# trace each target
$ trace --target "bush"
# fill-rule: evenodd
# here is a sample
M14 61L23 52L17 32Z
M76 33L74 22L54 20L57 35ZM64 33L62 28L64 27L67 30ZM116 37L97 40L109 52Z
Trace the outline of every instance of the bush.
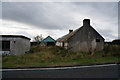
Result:
M107 56L120 56L120 46L118 45L105 45L104 48L104 54Z

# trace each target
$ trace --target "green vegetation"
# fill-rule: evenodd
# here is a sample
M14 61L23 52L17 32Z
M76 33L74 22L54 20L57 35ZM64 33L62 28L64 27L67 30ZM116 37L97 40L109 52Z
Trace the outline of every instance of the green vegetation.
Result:
M7 56L3 56L2 59L3 68L11 68L22 67L20 68L25 67L44 67L61 66L66 66L83 65L94 64L111 63L115 63L119 62L118 60L120 57L120 46L116 45L105 45L104 49L103 51L95 52L94 51L94 55L91 55L87 53L83 52L71 53L64 49L65 48L59 47L47 47L35 46L31 47L31 48L30 52L23 55L17 55Z

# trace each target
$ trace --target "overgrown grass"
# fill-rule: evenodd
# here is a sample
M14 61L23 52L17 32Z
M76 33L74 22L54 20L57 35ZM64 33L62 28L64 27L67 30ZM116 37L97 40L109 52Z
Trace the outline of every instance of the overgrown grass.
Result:
M3 64L3 68L22 67L20 68L25 67L40 67L61 66L68 66L79 65L96 64L107 63L111 63L115 62L113 63L119 62L120 54L120 46L116 45L105 45L104 49L103 51L95 52L94 55L91 56L90 54L83 52L71 53L64 49L65 48L59 47L47 47L35 46L31 47L31 48L30 52L23 55L17 55L7 56L3 56L3 61L2 59Z

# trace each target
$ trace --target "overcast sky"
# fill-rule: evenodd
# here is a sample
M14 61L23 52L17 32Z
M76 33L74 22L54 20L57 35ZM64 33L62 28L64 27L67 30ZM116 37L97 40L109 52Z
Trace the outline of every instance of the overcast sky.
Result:
M42 35L44 38L48 36L49 35L56 39L68 33L70 28L74 30L82 26L83 25L82 23L83 19L87 18L91 20L91 26L97 30L105 39L107 41L111 41L118 38L118 3L116 2L2 2L2 20L0 17L0 21L2 21L2 26L0 26L0 34L12 34L23 35L29 37L33 39L34 36L42 34Z

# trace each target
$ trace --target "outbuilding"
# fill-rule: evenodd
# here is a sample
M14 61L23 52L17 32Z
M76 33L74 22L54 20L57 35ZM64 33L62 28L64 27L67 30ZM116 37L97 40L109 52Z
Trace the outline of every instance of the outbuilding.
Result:
M84 19L83 22L83 26L79 28L74 31L73 30L69 30L69 33L65 35L64 36L57 39L56 45L59 46L66 47L64 48L68 49L68 51L75 52L83 51L86 52L99 51L103 49L104 47L104 39L90 24L90 19Z
M55 46L55 40L50 36L48 36L42 40L40 44L42 46Z
M30 50L30 38L26 37L22 35L0 35L1 36L0 40L0 44L2 44L1 49L0 47L1 51L0 49L0 54L6 54L13 55L24 54Z

